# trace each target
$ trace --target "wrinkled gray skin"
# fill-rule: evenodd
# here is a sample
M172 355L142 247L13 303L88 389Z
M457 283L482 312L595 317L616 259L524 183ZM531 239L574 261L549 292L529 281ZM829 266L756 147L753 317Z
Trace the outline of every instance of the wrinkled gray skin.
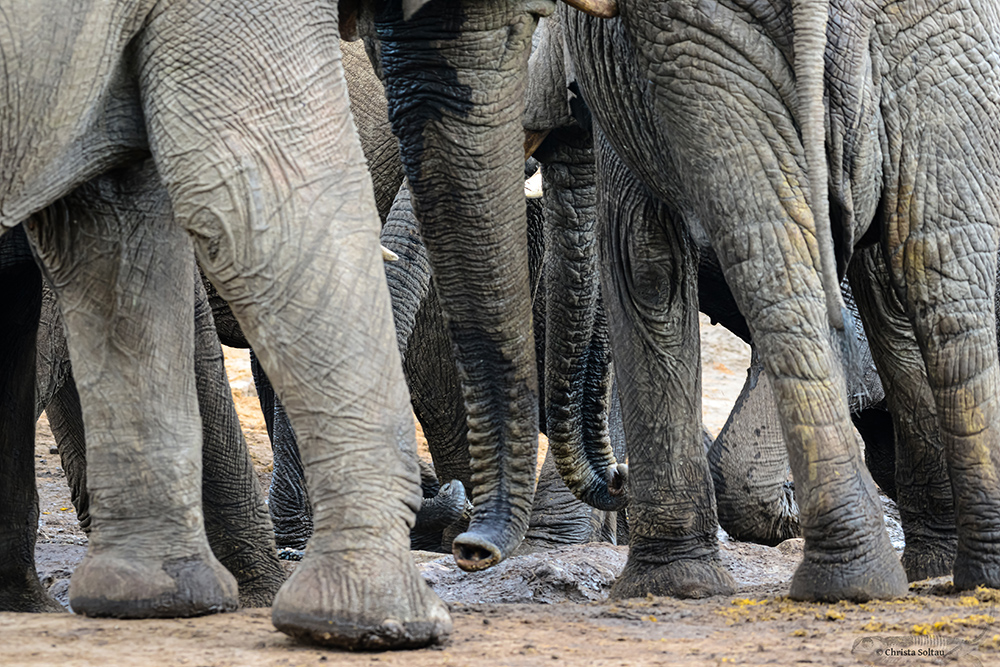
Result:
M800 535L798 510L789 476L789 462L773 392L762 361L756 349L752 346L752 358L746 381L725 425L709 449L708 458L714 485L720 525L735 539L773 545ZM860 320L855 319L854 335L857 354L851 361L854 367L845 369L852 421L862 436L866 466L881 489L894 498L894 435L890 418L885 408L884 395ZM857 309L849 287L844 283L844 298L849 311L857 318ZM705 271L705 262L700 262L699 283ZM703 252L712 252L710 248L698 249ZM701 308L706 311L704 297Z
M524 2L465 0L432 0L406 21L399 2L387 2L376 8L363 7L357 22L386 88L392 127L400 142L400 152L457 368L466 406L475 512L468 530L452 542L457 564L470 571L489 567L511 553L522 540L531 516L538 423L539 381L536 367L523 187L523 130L521 125L530 39L537 18L551 13L555 5L547 0ZM591 446L576 438L571 442L555 442L578 473L565 481L575 494L609 511L625 506L624 478L606 438ZM593 321L595 311L581 302L582 318ZM573 373L579 362L561 368L563 373ZM573 381L561 378L561 387L573 387ZM566 430L583 434L578 425ZM607 432L603 423L594 433ZM588 346L577 346L580 355Z
M450 550L454 531L436 539L432 533L445 518L431 519L431 512L444 511L443 517L453 516L457 507L464 512L465 498L448 482L459 479L471 496L472 484L465 409L459 380L430 272L425 248L419 236L407 187L397 190L402 178L397 141L390 131L383 88L375 74L360 42L342 44L346 77L363 150L372 171L376 200L383 221L382 244L400 256L399 261L385 264L399 346L413 406L428 441L438 478L447 492L436 501L443 509L427 502L439 492L435 484L423 483L425 499L410 539L413 547ZM274 450L274 469L269 504L279 546L301 550L313 529L300 458L287 416L255 358L250 358L254 376ZM529 549L612 537L615 517L576 502L556 471L554 455L550 453L543 465L526 537ZM539 375L544 377L546 302L552 298L541 276L545 271L563 274L554 254L545 255L547 269L542 268L545 243L541 204L534 201L534 216L528 216L529 269ZM605 394L610 391L610 369L606 359L596 358L576 384L587 388L572 395L577 409L589 413L597 431L609 412ZM575 176L568 191L583 190L588 210L571 202L544 206L550 229L566 216L593 215L593 175L588 182ZM226 302L206 283L223 343L235 347L248 346ZM624 460L624 436L619 427L616 432L587 434L589 439L609 438L619 459ZM592 324L587 330L577 326L573 333L587 341L594 336ZM558 198L560 189L547 188L546 203ZM602 396L603 405L585 404L595 396ZM592 347L596 353L606 343L599 342ZM544 399L538 409L545 415Z
M200 281L195 284L195 363L199 409L202 419L203 463L202 499L206 512L206 531L213 553L238 581L241 605L268 606L285 578L275 553L272 528L228 390L221 351ZM89 499L86 490L84 429L79 399L74 382L62 322L52 291L42 288L40 320L33 323L38 330L36 375L27 381L35 387L34 418L47 408L82 529L90 531ZM164 196L154 196L137 209L128 201L119 202L107 197L88 213L95 218L112 216L136 218L135 225L144 225L157 215L170 219L170 207ZM26 271L38 271L22 231L0 239L6 250L0 258L6 271L14 269L10 262L24 262ZM32 594L10 590L0 593L0 600L20 600L4 606L5 611L28 611L50 607L49 600L33 582L28 588ZM0 486L17 488L19 482L5 478ZM29 292L25 287L12 284L6 286L13 291ZM11 563L17 559L8 552L0 560ZM10 550L11 542L3 539L0 548ZM38 579L33 569L24 576ZM9 476L14 468L3 468ZM12 497L11 504L24 500Z
M693 1L658 5L624 2L620 19L603 22L568 13L566 29L578 81L602 131L597 138L603 277L632 469L629 561L612 594L619 596L658 594L701 595L732 591L732 581L718 564L712 486L697 427L700 405L697 356L684 343L697 335L694 236L707 235L754 337L772 384L793 473L805 546L804 559L792 581L791 596L803 599L868 599L905 593L906 577L886 537L874 485L863 467L847 404L839 352L820 278L806 152L796 128L804 124L791 69L791 14L753 3L713 4L711 17ZM831 211L843 263L854 244L860 245L849 276L895 420L897 436L897 486L930 455L947 461L958 520L953 572L957 587L998 584L1000 509L996 339L992 300L996 273L997 79L998 18L994 7L970 0L948 10L916 0L890 11L879 2L830 4L832 39L826 61ZM943 554L935 522L912 515L904 519L910 576ZM935 33L935 39L908 38L924 29Z
M329 3L212 2L211 6L178 0L167 2L89 3L68 15L61 6L24 1L5 6L0 42L5 74L0 125L11 130L0 137L0 227L9 228L27 219L29 238L60 303L87 433L91 534L87 555L73 576L69 595L74 610L91 615L185 616L235 607L236 582L210 552L201 513L201 445L194 370L193 261L188 230L202 268L229 303L280 395L299 439L317 527L306 557L275 598L271 613L278 628L293 635L342 646L380 648L425 645L449 632L448 610L420 578L408 552L408 533L420 498L412 419L396 346L378 241L378 221L371 184L350 115L339 55L336 7ZM124 168L151 152L178 224L128 230L77 217L73 198L93 191L141 188ZM316 359L338 360L336 369L316 366ZM152 331L175 332L168 340Z

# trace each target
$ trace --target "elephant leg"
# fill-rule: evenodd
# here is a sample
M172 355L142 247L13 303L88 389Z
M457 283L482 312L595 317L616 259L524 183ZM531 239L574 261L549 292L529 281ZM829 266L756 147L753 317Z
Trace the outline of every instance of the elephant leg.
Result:
M569 544L580 544L600 539L600 528L606 513L580 502L569 489L557 470L554 453L550 448L545 456L536 487L534 503L527 533L518 553L532 552ZM595 522L599 529L595 536Z
M49 424L58 447L62 467L66 475L70 489L71 497L81 529L89 535L91 526L90 498L87 490L85 426L80 398L72 371L70 371L65 381L49 402L46 408Z
M883 384L896 438L895 469L896 500L905 536L905 548L902 560L909 581L950 574L956 553L955 507L944 447L939 429L936 405L913 328L893 290L885 264L878 248L872 247L859 252L850 265L849 277L869 339L869 344Z
M709 460L714 484L720 524L734 539L772 545L799 535L798 508L794 500L793 487L788 481L788 457L771 386L758 355L755 350L746 382L723 428L709 449Z
M722 566L718 552L716 506L701 430L700 353L697 302L697 269L693 247L684 229L674 224L667 209L647 192L602 140L598 141L598 213L602 263L602 290L610 328L615 374L620 394L630 464L629 551L627 565L610 592L616 598L643 596L647 594L699 597L735 592L735 582Z
M76 612L91 615L128 617L189 616L236 608L237 583L212 554L205 536L201 507L201 435L194 370L193 257L189 240L172 221L169 203L154 170L149 164L129 171L113 172L86 185L27 222L27 232L61 306L87 437L87 485L92 520L87 555L72 576L69 601Z
M233 402L225 369L223 353L204 286L196 270L194 277L195 299L194 363L198 404L202 426L202 502L207 537L213 553L238 581L241 605L251 607L269 606L286 576L277 558L272 527Z
M305 481L305 475L296 439L287 415L256 355L251 348L250 353L251 369L273 452L273 473L268 499L268 505L277 548L303 550L313 531L313 516Z
M739 309L745 316L771 382L794 479L800 525L805 542L803 560L793 578L789 595L798 599L831 600L893 597L906 593L906 578L885 530L878 492L863 464L860 447L851 421L839 348L846 331L833 331L820 274L820 245L810 203L804 151L799 132L803 109L789 107L786 87L794 79L784 51L762 36L748 15L725 5L716 5L717 15L706 21L697 3L682 1L658 6L662 11L641 10L622 18L636 49L656 112L657 129L668 145L685 220L699 223L707 234ZM725 57L719 58L714 45L725 45ZM774 70L774 77L759 73Z
M297 437L316 527L302 561L274 599L271 619L282 632L319 643L352 648L383 649L422 646L439 640L451 630L447 609L420 576L409 552L409 531L421 499L413 420L395 339L371 183L350 114L337 36L326 4L309 0L248 17L241 0L219 0L210 4L181 1L158 5L136 47L144 77L143 100L150 126L150 143L179 221L194 236L200 265L232 310L283 404ZM179 52L191 67L176 67ZM299 45L290 58L289 44Z
M24 240L22 228L16 228L0 238L0 330L0 416L0 610L19 612L62 611L61 606L48 596L38 579L34 555L38 521L38 499L35 483L34 457L35 349L42 295L41 276Z
M438 479L446 484L455 481L463 485L463 495L473 496L472 472L468 437L467 415L460 380L437 293L431 281L429 260L413 210L411 193L405 183L399 189L380 236L381 244L399 255L400 261L385 263L385 272L390 292L398 346L414 412L423 430ZM450 553L454 538L468 529L468 521L461 520L443 529L438 545L432 547ZM427 544L431 536L422 534L415 528L414 538L418 544Z
M890 61L883 87L893 102L883 108L888 155L884 177L882 248L892 285L912 325L932 393L955 504L957 543L953 571L955 587L1000 586L1000 366L998 362L995 306L1000 198L1000 134L995 120L1000 113L994 91L1000 89L1000 74L992 63L997 35L995 21L960 21L945 40L912 40L909 27L939 20L938 10L917 2L903 2L891 32L884 35L884 57L906 63L903 68ZM952 60L955 44L961 42L963 58ZM940 71L942 59L956 64L946 72Z
M264 414L273 453L273 471L268 500L268 505L276 543L279 548L302 550L313 532L313 517L307 489L302 461L296 439L286 412L256 356L251 349L251 367L261 407Z

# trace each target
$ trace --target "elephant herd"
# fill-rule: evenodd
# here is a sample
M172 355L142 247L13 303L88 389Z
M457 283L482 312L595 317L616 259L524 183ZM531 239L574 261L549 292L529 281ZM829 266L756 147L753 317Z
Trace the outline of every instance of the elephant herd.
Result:
M953 573L955 587L1000 586L1000 382L995 309L1000 213L1000 11L990 0L678 0L566 0L390 0L338 3L327 0L87 0L68 12L57 1L11 0L0 17L0 231L0 610L55 610L35 573L34 421L46 408L89 543L69 589L74 612L115 617L189 616L269 603L277 629L307 641L355 649L408 649L438 642L452 630L447 608L417 573L409 547L450 550L463 570L482 571L522 548L595 539L628 540L629 559L611 595L699 597L734 592L736 584L720 562L717 524L771 543L799 533L806 540L789 595L802 600L864 600L905 595L908 580ZM713 444L702 433L698 308L753 343L756 362L728 425ZM228 392L219 341L252 349L254 373L276 454L269 506L263 502ZM872 474L896 495L906 539L902 561L892 551ZM525 154L541 165L545 194L525 203ZM281 546L308 547L287 582L275 555L275 535ZM434 470L417 460L413 414L429 439ZM551 445L536 484L538 431Z

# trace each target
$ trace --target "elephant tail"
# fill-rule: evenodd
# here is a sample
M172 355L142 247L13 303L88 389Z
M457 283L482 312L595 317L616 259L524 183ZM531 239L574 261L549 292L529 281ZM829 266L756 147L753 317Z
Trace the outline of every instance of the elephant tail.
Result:
M820 273L830 325L839 331L845 330L845 306L840 290L829 212L827 158L825 145L824 66L829 0L793 0L794 70L799 107L799 119L807 166L807 175L812 194L811 209L813 214L820 261Z

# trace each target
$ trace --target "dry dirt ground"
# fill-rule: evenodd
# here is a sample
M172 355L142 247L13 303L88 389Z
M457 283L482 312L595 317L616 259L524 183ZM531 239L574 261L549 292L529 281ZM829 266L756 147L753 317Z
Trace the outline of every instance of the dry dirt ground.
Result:
M406 653L352 654L296 644L271 626L268 609L254 609L195 619L136 621L92 619L67 614L35 615L0 613L0 665L398 665L409 667L448 665L782 665L929 664L1000 665L1000 626L994 618L1000 593L987 589L957 594L946 579L915 583L905 599L863 604L811 604L792 602L783 597L802 549L798 539L774 548L735 542L722 534L722 559L740 587L737 595L690 601L655 598L618 602L607 602L607 589L624 564L627 548L594 544L513 558L487 573L472 575L459 571L448 556L419 552L414 554L426 579L450 605L455 629L445 645ZM85 551L86 538L79 530L45 416L37 428L36 461L42 514L36 551L39 571L51 594L66 603L69 575ZM713 433L719 431L744 380L749 349L727 333L702 321L705 423ZM246 354L229 350L227 360L234 397L264 488L270 480L271 457L263 421L257 407ZM895 543L900 546L898 527L889 519Z

